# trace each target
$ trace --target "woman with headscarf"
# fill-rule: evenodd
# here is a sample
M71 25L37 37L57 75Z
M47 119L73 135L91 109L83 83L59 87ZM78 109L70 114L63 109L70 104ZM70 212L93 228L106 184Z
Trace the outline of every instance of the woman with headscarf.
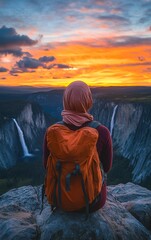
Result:
M73 82L65 89L63 99L63 106L64 108L62 112L62 118L63 124L73 131L80 129L86 126L93 121L93 116L87 112L92 107L93 103L92 96L90 89L87 84L81 81ZM97 128L98 134L98 138L96 146L98 154L104 173L108 173L111 168L112 164L112 142L109 130L104 126L100 124ZM97 210L103 207L106 201L106 182L105 179L99 193L95 199L89 205L89 211L92 212ZM45 169L47 166L47 162L48 158L51 154L48 146L47 137L47 131L44 138L43 157L43 162Z

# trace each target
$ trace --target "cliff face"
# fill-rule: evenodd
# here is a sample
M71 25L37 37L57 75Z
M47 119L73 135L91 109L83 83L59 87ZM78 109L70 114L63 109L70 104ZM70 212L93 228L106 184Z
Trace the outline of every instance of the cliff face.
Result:
M0 167L3 168L8 168L16 164L17 159L17 155L18 157L20 153L20 149L19 147L20 145L18 141L18 136L15 125L14 125L13 121L7 121L0 129Z
M130 164L133 168L132 177L133 175L133 181L137 183L143 182L147 177L151 176L151 106L147 104L135 103L116 103L109 101L102 101L99 99L95 99L94 104L94 108L93 106L92 112L95 118L96 119L109 128L112 135L114 149L117 154L123 157L128 159Z
M151 107L138 104L138 105L129 104L127 105L123 105L118 108L116 117L115 121L115 125L114 129L115 129L113 137L115 146L117 146L118 150L122 155L130 160L130 163L133 167L133 181L139 183L143 181L147 176L151 176Z
M151 240L151 191L131 183L125 185L121 184L113 187L109 186L107 202L103 208L95 212L90 214L87 220L85 218L85 213L66 213L59 210L52 212L50 207L45 198L43 212L40 215L41 203L41 187L37 187L27 186L11 190L0 197L0 240L14 240L27 239L48 240L46 239L55 240L97 240L103 239L106 240L115 240L119 239L124 240L130 239L131 240Z
M25 138L26 143L28 146L30 152L35 152L36 150L40 150L42 147L42 141L45 130L47 126L47 121L45 116L41 109L36 105L28 104L27 104L23 110L21 112L17 119L18 123L22 130Z
M8 168L16 164L17 160L27 156L24 155L26 155L31 156L41 151L44 133L47 126L48 125L46 117L39 107L37 105L33 104L26 104L18 116L15 118L10 118L6 120L4 124L0 127L0 144L1 148L0 155L0 167L3 168Z

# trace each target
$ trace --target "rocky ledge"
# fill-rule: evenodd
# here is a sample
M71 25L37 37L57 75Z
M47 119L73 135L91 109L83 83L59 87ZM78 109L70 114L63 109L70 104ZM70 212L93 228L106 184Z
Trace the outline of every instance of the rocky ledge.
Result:
M52 212L50 207L46 200L44 202L44 207L42 212L40 215L41 201L41 186L37 187L27 186L12 190L4 194L0 198L0 240L80 240L101 240L99 239L108 240L151 240L151 191L137 185L130 183L108 187L108 197L105 206L99 211L90 214L87 220L85 218L85 214L79 213L67 213L57 210Z

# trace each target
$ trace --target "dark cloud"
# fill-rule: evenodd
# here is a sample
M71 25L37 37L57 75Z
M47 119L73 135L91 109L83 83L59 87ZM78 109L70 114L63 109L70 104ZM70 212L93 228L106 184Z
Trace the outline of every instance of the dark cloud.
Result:
M51 61L55 60L55 57L51 56L47 57L48 56L44 56L38 59L33 58L29 57L24 57L16 63L14 67L10 70L10 74L14 76L15 75L21 73L30 72L28 73L35 72L35 68L36 69L40 67L45 68L43 69L48 69L48 70L53 68L64 69L70 68L70 66L65 64L52 64L48 66L47 63Z
M0 77L1 80L5 80L7 78L3 77L1 79Z
M48 66L47 69L57 68L62 69L66 69L70 68L70 66L65 64L52 64Z
M23 58L23 59L17 62L17 66L21 69L26 69L30 68L31 69L35 69L41 66L42 67L44 67L44 65L41 61L34 58L26 57Z
M63 69L67 68L70 68L70 66L65 64L55 64L54 68L55 67L60 68L65 68Z
M13 28L8 28L4 26L1 28L0 29L0 48L7 48L19 46L28 46L35 45L37 42L37 40L33 40L29 38L29 37L25 35L21 35L17 34L16 30Z
M0 67L0 72L7 72L8 70L8 69L4 67Z
M31 54L27 52L23 52L21 48L23 46L30 46L34 45L38 42L37 40L33 40L29 38L29 37L25 35L21 35L17 34L16 30L13 28L8 28L4 26L0 28L0 54L3 55L11 54L17 57L26 56L31 56Z
M25 57L16 63L17 67L20 69L35 69L39 67L42 67L47 69L56 68L70 68L70 66L65 64L52 64L48 66L47 64L46 66L46 63L51 61L55 60L55 57L52 56L48 57L44 56L38 59L27 57Z
M55 57L53 56L48 56L50 57L46 56L42 56L44 57L40 57L39 60L41 62L45 62L45 63L54 61L55 59Z
M20 57L24 55L29 57L33 56L28 52L23 52L21 48L15 48L13 49L3 49L1 50L0 48L0 54L3 55L11 54L17 57Z

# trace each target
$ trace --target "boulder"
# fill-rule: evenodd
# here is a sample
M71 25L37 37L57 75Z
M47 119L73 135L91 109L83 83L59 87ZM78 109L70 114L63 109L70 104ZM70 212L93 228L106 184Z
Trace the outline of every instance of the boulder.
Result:
M132 183L129 183L125 184L121 184L114 186L108 187L109 191L127 210L137 219L147 228L151 231L151 191L146 189L146 188L140 186Z
M135 217L124 204L124 202L118 200L116 194L121 187L121 183L120 185L108 187L108 195L106 204L103 208L89 215L87 220L85 213L67 213L60 210L51 211L51 208L46 199L44 201L44 208L40 215L41 203L41 186L37 187L27 186L11 190L0 197L0 208L1 212L0 217L0 240L15 240L24 239L28 240L32 239L43 240L101 240L99 239L108 240L138 240L151 240L151 233L144 223L144 226L139 218ZM138 190L144 195L144 200L146 191L146 198L151 191L136 185L130 183L122 186L128 189L128 185L133 190L129 196L129 200L131 201ZM127 205L128 203L128 196L127 198Z

